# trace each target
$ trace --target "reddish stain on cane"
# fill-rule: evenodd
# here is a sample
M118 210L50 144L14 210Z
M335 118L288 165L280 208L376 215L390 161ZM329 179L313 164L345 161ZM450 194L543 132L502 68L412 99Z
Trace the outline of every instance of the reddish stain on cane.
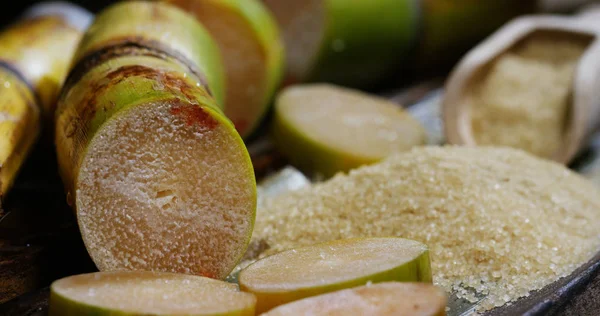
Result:
M170 112L172 115L176 115L182 117L185 121L188 126L191 126L196 124L205 127L209 129L213 129L217 127L218 123L217 121L200 107L198 106L182 106L178 105L171 108Z
M201 272L200 275L204 277L215 279L216 279L216 276L214 274L207 272Z

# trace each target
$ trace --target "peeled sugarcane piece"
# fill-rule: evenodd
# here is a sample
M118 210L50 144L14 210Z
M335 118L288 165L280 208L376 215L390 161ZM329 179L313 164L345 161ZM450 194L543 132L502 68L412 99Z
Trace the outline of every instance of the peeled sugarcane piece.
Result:
M430 284L388 282L343 290L308 298L280 306L266 313L262 316L307 315L319 316L324 315L358 315L381 316L441 316L446 315L445 309L447 300L444 291Z
M240 272L239 277L240 289L255 294L257 298L256 312L264 312L282 304L308 297L371 283L390 281L419 282L432 282L428 246L415 241L399 238L357 238L323 243L282 252L257 261Z
M393 153L407 150L414 146L425 144L427 135L421 124L396 105L386 100L357 91L325 84L289 86L279 94L276 100L273 128L274 140L279 150L289 158L291 163L308 173L329 177L340 171L346 171L365 164L375 163Z
M10 189L21 166L40 133L41 125L41 116L52 117L57 96L68 71L68 66L84 30L92 19L92 14L74 5L52 3L33 6L21 20L0 34L0 188L0 195L2 199Z
M56 281L52 284L49 305L49 316L83 316L120 315L124 316L145 315L165 316L172 315L207 316L211 315L228 316L253 316L256 299L252 294L240 292L236 285L222 281L202 277L167 273L145 272L101 272L71 276Z
M222 75L205 74L205 70L220 71L216 46L201 25L191 16L170 5L156 2L122 2L114 5L102 12L86 34L79 56L91 56L79 60L71 73L59 103L56 126L56 142L60 171L75 211L84 242L91 257L100 270L145 270L193 274L222 279L235 267L247 248L254 222L256 203L256 184L250 158L241 138L232 124L221 111L211 94L222 89L209 85L214 81L203 78L217 78ZM152 32L152 40L145 40L145 31ZM216 62L211 65L198 64L192 61Z
M241 135L246 138L254 131L269 108L271 99L281 79L283 68L283 47L276 22L264 5L259 0L166 0L195 15L200 22L205 26L219 46L226 71L226 98L224 111L227 116L234 124Z
M420 70L434 70L454 62L471 47L508 21L517 16L534 12L536 0L515 0L491 1L467 0L463 1L445 0L421 0L421 26L418 45L414 53L416 60L412 66Z
M346 1L330 0L302 0L296 1L262 0L271 9L281 28L285 44L287 72L285 82L323 81L352 86L363 87L370 86L396 71L413 46L418 32L419 1L413 0Z

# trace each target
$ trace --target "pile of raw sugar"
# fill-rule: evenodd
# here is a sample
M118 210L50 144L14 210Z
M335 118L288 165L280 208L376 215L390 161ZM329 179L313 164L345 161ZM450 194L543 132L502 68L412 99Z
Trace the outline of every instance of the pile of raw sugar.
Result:
M572 92L573 80L577 64L586 47L586 42L554 36L552 37L538 35L527 39L496 60L487 74L472 90L473 94L469 99L471 110L473 134L477 143L481 145L499 145L520 148L541 157L552 158L562 145L564 130Z
M380 163L355 170L346 175L340 174L328 181L266 200L258 212L252 244L263 244L263 255L294 247L323 241L362 236L398 236L426 243L431 249L434 283L471 301L475 301L474 289L481 295L487 295L480 307L485 310L503 305L570 273L593 255L600 247L600 191L591 183L561 165L540 159L516 149L451 147L421 147L391 157Z

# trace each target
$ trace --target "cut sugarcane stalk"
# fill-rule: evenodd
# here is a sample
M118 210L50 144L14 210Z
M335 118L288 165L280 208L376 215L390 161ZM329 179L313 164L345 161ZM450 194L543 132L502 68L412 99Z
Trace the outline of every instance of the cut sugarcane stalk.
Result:
M399 238L358 238L324 243L282 252L257 261L240 272L239 283L242 290L255 294L257 298L257 312L264 312L282 304L308 297L371 283L390 281L403 281L432 282L428 246L415 241Z
M273 128L274 140L278 148L290 159L291 163L308 173L329 177L340 171L347 171L362 165L376 162L396 152L404 151L426 142L426 134L422 125L398 106L386 100L357 91L325 84L290 86L281 92L276 100Z
M0 69L0 110L2 117L0 121L0 160L1 164L0 173L0 192L2 200L9 191L27 155L33 146L37 138L41 128L40 113L36 100L29 86L19 76L7 69Z
M419 1L409 0L405 1L391 0L367 1L305 0L294 1L262 0L271 9L281 28L285 44L287 71L285 82L324 81L345 85L363 87L373 85L386 76L395 72L414 44L418 30Z
M191 16L167 3L133 1L116 4L102 12L86 34L78 54L79 58L64 89L59 104L56 126L56 143L61 174L74 207L84 242L99 270L144 270L185 273L223 279L235 267L247 247L253 227L256 204L256 185L250 158L241 138L230 121L226 119L212 95L223 90L216 79L223 76L205 71L220 71L217 47L199 23Z
M302 315L359 315L382 316L445 316L446 300L445 293L440 289L432 285L420 283L409 283L387 282L378 284L353 288L308 298L280 306L262 315L267 316Z
M0 140L0 193L2 199L10 189L21 166L40 133L41 125L41 115L47 118L52 117L57 96L68 71L68 65L75 51L84 29L89 23L92 17L90 13L74 5L50 3L32 7L21 20L0 34L0 132L2 136Z
M207 28L219 46L226 71L226 88L225 114L234 124L241 135L246 138L254 131L269 108L270 102L275 90L279 84L283 69L283 46L275 20L261 2L256 0L166 0L195 15L200 22Z
M133 272L100 272L67 277L54 282L51 287L49 310L49 316L61 316L142 315L176 315L205 316L210 315L229 316L253 316L256 298L252 294L240 292L234 284L203 277L167 273L145 272Z

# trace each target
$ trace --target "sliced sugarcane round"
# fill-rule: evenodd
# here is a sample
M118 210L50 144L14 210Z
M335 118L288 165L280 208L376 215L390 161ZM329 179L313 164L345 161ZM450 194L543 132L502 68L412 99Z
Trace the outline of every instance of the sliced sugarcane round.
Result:
M446 300L445 292L431 284L414 283L386 282L372 285L368 285L307 298L280 306L261 315L265 316L310 315L316 316L321 315L359 315L382 316L445 316Z
M144 315L186 315L253 316L256 299L252 294L240 292L234 284L203 277L167 273L145 272L131 272L101 272L71 276L56 281L52 284L49 305L49 316L59 316Z
M283 68L283 47L276 22L267 9L259 0L167 0L194 15L205 26L219 46L226 73L226 89L225 114L234 124L242 137L247 137L253 132L269 108L272 97L281 79Z
M190 75L184 76L185 66L170 60L140 54L112 59L93 68L66 92L60 102L57 116L56 143L61 173L76 207L78 223L88 252L100 270L147 270L185 273L223 279L235 267L245 251L253 228L256 203L256 184L249 155L240 136L196 78Z
M75 207L80 230L88 252L100 270L146 270L184 273L223 278L233 269L247 248L253 226L256 203L256 185L251 161L241 138L231 123L220 110L223 88L219 80L222 76L218 49L208 34L194 18L173 6L164 3L131 1L117 4L101 12L84 37L58 105L55 134L59 169L67 190L67 197Z
M280 26L285 44L287 72L285 82L322 81L331 82L351 86L369 86L397 70L403 59L409 52L415 42L418 31L419 1L413 0L344 1L334 0L302 0L296 1L262 0L272 11Z
M358 238L328 242L286 251L262 259L252 264L239 273L239 283L242 290L255 294L257 298L257 312L264 312L285 303L312 296L371 283L390 281L421 282L432 282L428 246L415 241L399 238Z
M396 152L404 151L426 142L426 134L422 125L398 106L386 100L357 91L325 84L289 86L279 94L276 100L273 128L274 141L281 152L285 154L292 163L307 173L323 175L329 177L340 171L346 171L364 164L374 163Z

